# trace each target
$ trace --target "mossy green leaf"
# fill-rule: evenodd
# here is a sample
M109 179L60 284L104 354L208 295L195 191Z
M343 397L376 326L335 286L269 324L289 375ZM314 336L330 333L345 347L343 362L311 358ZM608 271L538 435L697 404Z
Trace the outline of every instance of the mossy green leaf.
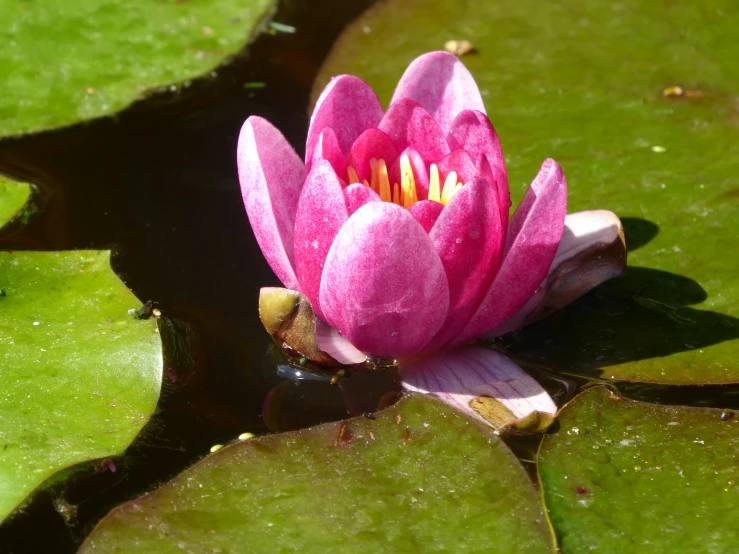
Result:
M564 553L573 554L597 551L605 554L628 552L669 552L674 554L702 552L736 552L739 548L739 528L735 525L739 512L739 470L736 453L739 448L739 419L733 411L660 405L634 401L613 394L604 387L595 387L579 395L560 411L558 428L545 436L539 454L539 475L548 512Z
M734 40L739 23L739 9L733 0L711 0L704 2L580 1L501 0L494 2L451 2L440 0L386 0L365 13L339 38L316 83L314 98L332 75L351 72L368 81L386 103L404 69L413 58L427 51L442 49L448 39L468 40L477 51L462 58L479 84L490 117L502 140L514 200L520 198L543 160L551 156L563 166L570 189L569 210L610 209L624 219L631 268L617 285L601 288L555 318L514 335L509 344L512 354L551 368L609 378L664 383L739 383L739 257L733 255L739 233L739 181L735 167L739 154L739 106L737 96L739 41Z
M162 349L155 321L138 321L126 312L141 304L111 270L107 251L74 251L70 252L26 252L0 253L0 420L0 518L4 519L38 487L56 473L75 464L116 455L124 451L153 413L159 396L162 368Z
M169 0L49 0L42 2L23 2L16 0L0 0L0 42L0 72L3 76L3 93L0 97L0 137L18 135L66 126L79 122L116 113L154 89L196 78L211 70L243 48L274 8L276 0L205 0L191 1Z
M225 447L154 492L111 511L87 539L80 552L111 552L144 551L151 553L190 551L211 552L439 552L532 553L554 551L552 538L530 480L514 456L494 433L435 400L423 397L411 397L377 414L375 421L362 417L301 431L263 437Z
M16 218L28 201L31 195L31 187L27 184L14 181L0 175L0 228Z

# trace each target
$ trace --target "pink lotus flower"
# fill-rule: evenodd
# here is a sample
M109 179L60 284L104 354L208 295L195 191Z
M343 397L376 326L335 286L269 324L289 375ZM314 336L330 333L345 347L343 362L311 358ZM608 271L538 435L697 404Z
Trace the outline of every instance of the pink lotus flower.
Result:
M622 271L626 251L615 264L612 255L599 265L592 257L623 241L619 219L610 212L586 212L566 218L567 186L562 168L552 159L545 160L512 218L505 164L498 136L487 117L480 93L470 73L456 57L444 52L431 52L414 60L401 78L386 112L369 85L353 75L336 76L322 92L310 120L304 164L280 132L267 121L252 115L242 127L238 149L239 173L244 201L254 234L272 269L287 288L305 295L317 316L331 328L318 324L318 344L340 361L358 361L365 353L373 357L399 359L406 388L432 393L464 408L471 398L487 395L528 406L514 412L557 411L542 388L507 358L486 349L455 349L485 334L499 334L525 324ZM495 386L518 379L528 379L526 390L498 391ZM565 272L566 288L557 272L574 260L580 261Z

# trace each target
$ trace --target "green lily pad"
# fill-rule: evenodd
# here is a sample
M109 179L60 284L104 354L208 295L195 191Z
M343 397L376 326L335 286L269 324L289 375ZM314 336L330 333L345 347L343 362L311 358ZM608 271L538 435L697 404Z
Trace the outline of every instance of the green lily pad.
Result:
M594 551L603 553L646 552L694 553L699 552L736 552L739 548L739 528L735 525L739 512L739 471L736 454L739 447L739 420L735 412L706 408L691 408L659 405L629 400L611 393L604 387L595 387L579 395L560 411L558 430L545 436L539 453L539 475L548 511L564 552L574 554Z
M0 104L0 136L12 136L65 126L118 112L153 89L195 78L213 69L245 46L274 9L277 0L200 0L196 2L172 0L132 2L125 0L53 0L42 2L20 2L16 0L0 0L0 18L4 23L0 36L3 47L0 53L0 74L5 76Z
M739 13L733 0L711 0L704 2L579 1L543 2L528 0L464 3L439 0L387 0L368 11L340 36L316 83L314 98L331 75L353 72L368 81L387 102L401 73L412 59L428 50L440 50L449 39L469 40L477 51L462 59L479 83L490 117L499 132L506 155L513 197L520 198L545 157L557 158L567 174L570 193L569 212L599 208L612 210L625 220L627 243L637 245L655 237L630 255L625 283L584 298L553 322L539 324L513 337L512 353L553 369L581 372L606 378L666 383L739 383L739 257L733 255L739 230L739 186L735 166L739 156L737 95L739 42L732 40L739 25Z
M29 184L13 181L0 175L0 228L16 218L28 201L31 195L31 188Z
M362 417L300 431L262 437L225 447L154 492L111 511L88 538L79 552L112 552L143 551L152 553L182 551L215 552L410 552L553 552L554 545L534 488L515 457L495 434L436 400L418 396L406 398L378 414L375 421Z
M138 321L126 312L140 303L110 269L108 251L75 251L71 252L28 252L0 253L0 410L0 520L4 519L38 487L56 473L75 464L121 454L154 412L160 391L162 367L162 350L155 321Z

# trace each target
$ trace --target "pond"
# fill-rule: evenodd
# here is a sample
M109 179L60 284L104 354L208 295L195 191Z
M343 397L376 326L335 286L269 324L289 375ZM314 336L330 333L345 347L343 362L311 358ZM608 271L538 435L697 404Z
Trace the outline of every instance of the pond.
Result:
M80 356L126 376L96 373L83 397L128 390L133 405L126 440L62 465L0 525L0 552L38 552L145 547L149 551L267 551L285 548L337 551L553 551L554 539L565 552L626 550L633 544L645 551L733 551L739 543L732 519L739 511L736 483L739 322L735 230L739 209L736 176L737 72L729 31L739 12L730 2L712 1L709 7L640 7L638 3L566 2L545 8L502 0L485 7L412 1L283 1L249 45L205 75L162 88L100 117L38 126L28 134L5 130L0 145L0 174L35 185L28 210L0 232L0 250L15 253L76 250L111 250L110 266L136 298L119 289L96 253L63 267L63 258L37 258L23 274L0 264L0 285L13 297L13 277L32 279L31 265L50 263L60 282L24 293L54 304L72 280L90 279L69 293L81 297L106 279L107 292L59 317L81 326L86 310L115 298L115 311L95 322L95 336ZM275 125L302 158L312 105L331 75L354 73L372 85L385 106L407 64L424 52L441 50L448 40L469 40L475 49L459 59L472 71L504 147L514 209L518 205L542 160L553 156L564 168L569 186L569 212L607 208L620 216L630 259L624 273L547 318L483 343L509 356L537 380L563 410L545 433L503 433L505 443L484 426L418 394L393 404L384 393L399 389L396 367L383 367L331 385L331 372L310 373L311 363L282 354L259 320L260 287L281 287L258 245L244 211L235 149L244 120L256 114ZM16 361L6 337L34 345L0 314L0 348L6 373ZM97 343L135 322L138 330L129 350L113 353ZM160 355L160 338L164 355L161 379L131 377ZM151 300L163 316L139 320L124 312ZM27 417L31 403L1 408L0 419ZM25 424L19 443L49 440ZM350 415L369 413L347 422L347 397L363 407ZM331 424L284 438L279 433L321 425ZM12 380L33 378L32 363ZM98 425L93 417L83 435L93 437ZM154 493L106 516L115 506ZM242 19L228 18L243 36ZM104 414L99 433L110 433Z

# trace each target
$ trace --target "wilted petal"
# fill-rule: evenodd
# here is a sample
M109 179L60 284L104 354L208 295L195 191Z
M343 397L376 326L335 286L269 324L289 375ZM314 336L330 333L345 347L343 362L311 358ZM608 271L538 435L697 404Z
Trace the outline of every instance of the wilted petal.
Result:
M317 102L311 117L306 146L306 167L309 172L311 168L311 161L316 143L322 130L327 127L332 128L336 134L339 147L346 154L359 135L368 128L377 127L383 115L383 109L373 89L366 83L357 77L349 75L342 75L333 78L322 92Z
M328 366L338 366L339 362L320 349L316 337L316 318L309 301L305 296L296 291L273 287L260 288L259 305L259 312L260 318L265 328L279 346L296 356L304 357L316 364Z
M566 212L567 190L564 174L555 160L548 159L544 163L522 200L509 225L503 262L481 305L466 328L454 340L454 344L463 344L500 325L525 305L547 275L562 236Z
M370 159L374 158L378 160L382 159L389 165L397 156L397 152L390 137L383 132L377 129L368 129L362 133L352 146L347 160L346 165L351 166L357 173L360 181L369 180L371 176L370 167Z
M440 159L450 151L445 137L437 122L422 106L413 100L407 98L403 98L391 105L378 127L390 137L398 151L403 151L407 148L415 149L425 162L431 163Z
M556 406L549 395L539 384L510 359L495 351L477 347L467 347L406 364L400 364L400 375L405 389L438 397L450 405L497 429L515 423L519 420L540 414L543 420L550 422L557 410Z
M500 336L547 316L575 300L596 286L621 274L626 267L627 251L621 223L618 217L610 211L599 210L574 213L566 216L563 234L555 257L547 277L533 296L517 313L504 323L486 335L491 337Z
M447 281L442 264L430 239L419 223L404 208L388 202L370 202L356 211L339 232L327 256L321 284L320 297L321 307L327 321L359 349L373 356L389 358L400 358L418 353L438 330L447 315L449 296Z
M449 316L432 342L440 348L468 323L489 288L498 269L504 244L496 193L486 180L474 179L461 188L442 212L430 233L430 237L438 253L446 272L450 293Z
M350 216L358 209L365 204L369 202L381 201L380 196L370 188L362 184L352 184L344 189L344 194L348 215Z
M279 131L267 121L259 117L251 116L244 123L239 138L237 156L239 175L243 200L256 240L273 271L287 288L299 289L294 267L294 228L299 196L305 176L304 166L295 152Z
M306 295L314 307L315 312L322 318L319 302L320 283L326 256L339 230L349 218L341 184L332 167L327 161L316 161L306 180L300 196L295 225L295 254L296 270L301 292Z
M474 162L471 156L465 150L457 149L452 152L437 162L442 182L451 171L457 172L459 182L466 183L472 180L477 175L477 170ZM489 179L488 184L492 189L494 186L494 182Z
M341 364L349 365L362 363L366 360L367 356L353 345L337 331L316 317L315 324L315 334L317 343L320 350L326 353Z
M410 98L422 105L438 122L444 132L448 131L456 114L464 110L473 110L486 111L478 87L469 71L458 58L446 52L438 51L425 54L415 59L405 71L398 84L391 101L391 106L403 98Z
M427 233L430 233L442 212L445 206L439 202L428 200L422 200L410 206L408 210L421 225Z
M318 163L318 160L324 160L330 163L334 170L337 176L342 177L346 175L346 165L345 156L338 143L335 132L330 128L325 128L319 135L313 154L313 164Z
M424 200L428 199L429 179L428 171L424 160L417 151L407 148L389 165L389 177L391 183L401 183L400 161L403 154L407 155L413 172L416 186L417 196L419 200Z

